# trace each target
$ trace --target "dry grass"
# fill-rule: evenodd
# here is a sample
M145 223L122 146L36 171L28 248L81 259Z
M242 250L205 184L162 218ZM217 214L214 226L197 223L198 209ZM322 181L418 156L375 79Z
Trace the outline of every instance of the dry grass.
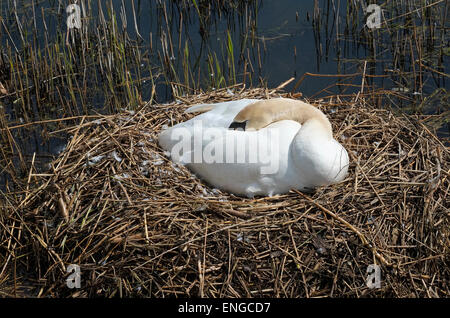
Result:
M6 297L27 294L58 297L128 296L251 297L449 297L449 214L447 197L449 190L449 150L414 117L394 116L389 110L375 109L364 95L341 100L337 97L326 101L310 100L330 116L335 136L349 151L351 162L348 178L338 185L320 188L312 195L294 191L280 196L252 199L237 197L211 188L191 174L186 168L172 164L157 145L157 135L164 125L170 125L190 117L182 111L191 104L246 98L263 98L284 95L275 90L255 89L246 90L236 85L231 95L229 89L180 98L181 102L164 105L147 105L135 113L99 117L96 121L85 122L70 130L72 137L65 151L54 161L48 174L36 174L30 170L30 189L17 204L8 194L0 224L0 258L0 289ZM368 264L380 264L382 273L381 289L369 289L365 283ZM66 269L70 263L81 266L82 289L69 289L66 285ZM33 287L24 292L24 285Z

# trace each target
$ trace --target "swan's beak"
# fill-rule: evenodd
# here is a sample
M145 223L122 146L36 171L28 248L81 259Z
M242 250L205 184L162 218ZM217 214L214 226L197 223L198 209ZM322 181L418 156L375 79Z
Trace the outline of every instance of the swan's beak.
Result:
M242 122L238 122L234 121L230 124L229 129L236 130L241 130L245 131L246 129L246 125L248 121L249 120L246 120Z

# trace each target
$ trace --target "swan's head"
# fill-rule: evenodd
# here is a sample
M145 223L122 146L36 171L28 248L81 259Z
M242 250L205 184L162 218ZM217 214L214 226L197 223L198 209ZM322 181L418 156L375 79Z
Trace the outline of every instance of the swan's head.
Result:
M300 101L282 98L278 98L274 99L262 100L255 103L251 104L244 108L236 115L230 128L235 129L241 129L251 131L262 129L270 124L281 120L288 119L299 121L297 120L299 108L298 108Z
M265 113L259 113L252 111L254 108L245 107L235 118L229 127L230 129L250 131L255 131L263 128L274 122L273 118L269 114Z

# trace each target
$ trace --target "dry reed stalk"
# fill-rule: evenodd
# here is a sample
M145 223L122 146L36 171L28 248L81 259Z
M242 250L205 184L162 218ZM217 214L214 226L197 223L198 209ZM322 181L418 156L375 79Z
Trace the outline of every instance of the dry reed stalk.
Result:
M414 116L394 116L389 109L376 109L371 104L378 97L361 92L351 98L333 96L328 100L309 100L330 116L336 138L345 146L352 158L348 177L340 184L319 188L314 193L305 195L297 191L272 197L242 198L212 188L194 176L184 167L172 163L156 143L160 129L192 117L182 112L188 105L246 98L261 98L291 95L265 89L249 89L236 85L230 88L183 97L182 101L163 105L147 105L138 111L100 117L67 130L73 136L65 150L52 164L52 169L44 174L30 174L30 190L24 194L22 202L6 204L0 219L0 249L12 255L0 264L3 277L8 277L13 262L36 289L35 296L121 296L270 297L316 297L320 296L347 297L381 296L400 297L449 297L449 226L448 195L450 188L448 151ZM70 264L78 264L82 272L82 289L74 292L65 286L65 268ZM367 266L376 263L382 267L382 289L369 289L365 283Z

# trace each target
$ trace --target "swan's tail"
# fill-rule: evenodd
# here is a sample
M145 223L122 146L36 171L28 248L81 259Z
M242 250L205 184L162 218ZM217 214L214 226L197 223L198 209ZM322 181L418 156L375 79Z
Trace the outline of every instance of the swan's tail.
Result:
M244 107L248 105L258 101L257 99L241 99L239 100L234 100L230 101L211 104L201 104L195 105L185 110L185 113L202 113L213 110L214 109L218 109L219 113L221 108L224 111L232 111L232 109L236 109L238 111Z
M212 110L215 106L217 104L199 104L191 107L186 110L185 109L185 113L192 113L197 112L201 113L206 112Z

